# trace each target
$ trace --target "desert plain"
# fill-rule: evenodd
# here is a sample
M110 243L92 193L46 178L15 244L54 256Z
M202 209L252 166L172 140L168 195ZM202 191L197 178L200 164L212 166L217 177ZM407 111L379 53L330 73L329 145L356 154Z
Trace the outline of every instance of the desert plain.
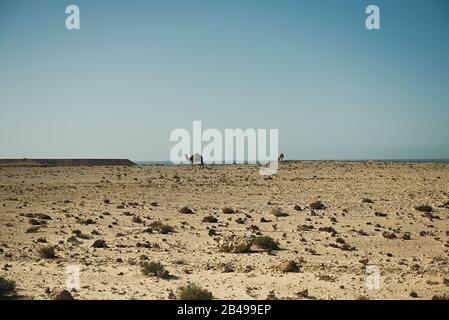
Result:
M190 283L209 291L215 299L442 299L449 297L449 163L301 161L281 162L278 172L271 176L260 176L257 165L209 165L204 168L185 166L134 166L0 167L0 276L16 283L17 299L51 299L54 294L66 288L67 268L79 268L79 289L71 289L70 293L76 299L176 299L179 288ZM142 266L152 262L160 263L164 272L157 273L145 272ZM273 240L265 245L261 238Z

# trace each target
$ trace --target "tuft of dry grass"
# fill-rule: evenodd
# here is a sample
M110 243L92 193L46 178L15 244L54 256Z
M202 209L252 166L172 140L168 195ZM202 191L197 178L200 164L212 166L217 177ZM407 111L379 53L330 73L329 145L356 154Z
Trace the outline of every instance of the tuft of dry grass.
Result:
M207 215L209 216L205 216L202 220L202 222L210 223L214 223L218 222L218 219L215 217L211 215Z
M92 247L97 248L106 248L108 247L106 241L102 239L99 239L93 242Z
M162 234L167 234L172 233L175 231L174 227L171 226L163 223L159 221L154 221L148 226L152 229Z
M38 226L34 226L27 228L25 232L28 233L37 233L39 231L40 227Z
M235 213L235 210L231 208L227 207L226 207L222 209L222 212L225 214L231 214Z
M282 211L282 209L278 207L279 208L276 208L271 211L272 215L276 216L277 217L284 217L288 216L288 214Z
M54 259L56 258L56 254L55 250L53 246L46 246L38 249L38 252L41 258L48 259Z
M212 293L194 284L188 284L187 286L183 286L179 288L178 289L178 299L181 300L210 300L214 299Z
M170 274L160 262L152 262L144 261L140 263L141 271L145 276L153 276L161 278L166 279L170 277Z
M259 236L254 239L254 243L253 244L258 247L265 250L280 250L278 242L268 236Z

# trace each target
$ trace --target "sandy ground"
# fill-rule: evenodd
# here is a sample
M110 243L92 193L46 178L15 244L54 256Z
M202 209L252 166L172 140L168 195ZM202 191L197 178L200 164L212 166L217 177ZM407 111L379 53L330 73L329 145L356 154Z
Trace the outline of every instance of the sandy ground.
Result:
M131 167L0 168L0 276L16 281L19 295L31 299L48 299L51 293L65 288L67 266L78 266L80 270L80 290L71 292L76 299L170 299L178 288L188 283L195 283L208 290L218 299L264 299L268 297L283 299L415 299L449 295L449 190L449 164L314 162L282 162L278 174L268 178L259 175L257 167L252 165L209 166L204 168L157 166ZM254 249L246 253L219 252L218 243L230 234L247 235L257 233L269 236L279 242L280 250L269 251ZM166 279L141 274L140 261L160 261L173 277ZM297 272L281 272L277 266L291 259L299 265ZM37 250L46 246L54 246L57 257L53 259L42 258ZM152 225L157 220L174 228L174 232L162 234ZM380 270L380 287L376 287L376 275L366 275L366 265L372 265ZM107 248L93 248L91 244L100 239L106 240ZM320 199L326 209L312 210L310 204ZM414 208L419 205L431 205L434 211L425 213ZM202 222L203 217L212 215L219 219L217 223ZM191 208L194 214L183 214L178 211L183 207ZM276 217L272 212L277 208L288 216ZM226 214L221 211L227 206L237 213ZM33 230L33 224L44 223Z

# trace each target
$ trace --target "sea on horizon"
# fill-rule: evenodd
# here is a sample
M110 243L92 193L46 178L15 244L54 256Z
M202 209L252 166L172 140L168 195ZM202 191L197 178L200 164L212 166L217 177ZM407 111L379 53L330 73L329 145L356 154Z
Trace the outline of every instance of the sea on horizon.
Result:
M286 161L326 161L349 162L362 162L371 161L392 162L418 163L449 163L449 159L287 159ZM190 165L188 164L175 164L170 161L165 160L163 161L149 161L146 160L142 161L132 161L135 163L142 166L159 165L173 166L177 166ZM233 164L257 164L257 161L241 161L240 162L236 162ZM206 161L205 164L211 164Z

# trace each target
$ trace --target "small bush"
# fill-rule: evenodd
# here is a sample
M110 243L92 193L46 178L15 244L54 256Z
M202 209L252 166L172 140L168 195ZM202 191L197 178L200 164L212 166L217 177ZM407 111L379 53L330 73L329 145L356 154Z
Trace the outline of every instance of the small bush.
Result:
M217 221L219 220L215 217L211 215L207 216L202 219L202 222L213 223L219 222Z
M27 228L25 232L28 233L37 233L39 231L40 227L38 226L34 226Z
M178 299L181 300L210 300L214 299L212 293L194 284L189 284L189 285L181 287L178 290Z
M167 278L170 276L168 271L165 268L160 262L149 262L145 261L140 263L142 273L146 276L154 276L162 278Z
M174 228L172 226L166 225L162 225L160 229L160 233L162 234L166 234L174 232Z
M284 212L283 212L281 208L276 208L274 209L273 209L271 213L275 216L278 217L284 217L288 216L288 214Z
M449 295L434 295L432 298L432 300L449 300Z
M139 223L139 224L143 223L143 221L141 217L137 216L133 216L132 220L134 224L135 223Z
M186 214L192 214L193 212L190 208L186 207L181 207L183 208L179 209L179 213Z
M89 219L82 219L78 220L79 223L85 225L89 225L96 224L96 220L95 222L93 219L87 218Z
M259 236L254 239L254 245L262 249L269 250L279 250L279 247L278 242L277 242L270 237L268 236Z
M9 280L2 277L0 277L0 297L2 297L14 295L16 294L16 286L14 281L13 280Z
M163 223L159 221L154 221L156 222L152 222L149 226L150 228L155 230L162 234L166 234L174 232L174 227L164 224Z
M315 202L311 204L310 203L310 208L316 210L322 210L326 209L326 207L321 201L317 201Z
M433 210L433 208L431 206L427 205L420 205L415 207L416 210L422 212L432 212Z
M247 221L246 220L240 217L236 219L235 218L235 222L239 224L243 224Z
M38 252L41 258L48 259L55 259L56 257L56 255L55 250L53 246L45 246L47 247L42 247L38 249Z
M37 213L36 216L38 218L44 220L52 220L51 216L50 216L46 214L41 213Z
M97 248L106 248L108 247L106 241L102 239L98 239L97 241L96 239L92 245L92 247Z
M48 223L44 220L40 220L32 218L32 219L29 220L29 224L33 225L34 226L42 226Z
M321 227L317 230L324 232L335 234L339 234L338 233L333 227L327 226L329 227Z
M340 248L341 250L346 251L355 251L357 250L356 247L350 245L346 243L344 243Z

